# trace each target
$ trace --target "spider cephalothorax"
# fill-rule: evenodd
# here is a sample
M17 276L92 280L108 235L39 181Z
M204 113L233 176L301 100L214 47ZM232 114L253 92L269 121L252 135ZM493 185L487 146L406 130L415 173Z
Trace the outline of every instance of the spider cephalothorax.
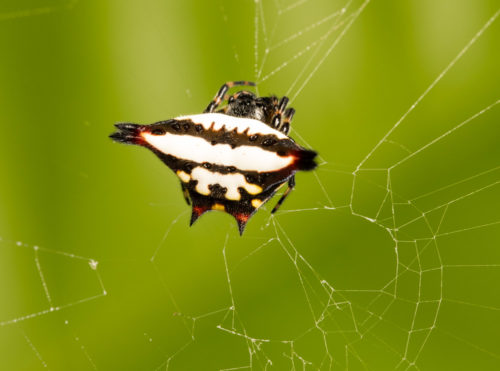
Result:
M223 112L229 115L237 117L243 117L250 118L265 122L268 122L275 111L278 102L276 97L256 97L253 93L245 91L241 91L229 97L227 106L223 110Z
M193 205L191 224L206 211L213 210L224 211L234 216L242 233L249 218L287 182L289 186L272 211L274 213L295 186L294 172L301 170L313 170L316 166L314 160L316 152L304 148L295 143L288 135L291 120L295 112L294 108L286 108L289 98L259 97L249 91L240 91L228 97L225 93L235 85L255 85L245 81L225 83L202 114L183 116L149 125L125 124L117 124L118 131L112 134L111 138L119 142L144 146L153 151L180 179L183 192L187 203ZM227 101L227 105L221 109L216 110L223 101Z

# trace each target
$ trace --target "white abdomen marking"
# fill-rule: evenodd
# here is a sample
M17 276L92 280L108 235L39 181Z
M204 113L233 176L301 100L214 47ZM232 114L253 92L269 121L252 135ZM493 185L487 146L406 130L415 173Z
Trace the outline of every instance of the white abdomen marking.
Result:
M212 172L201 167L197 167L192 170L191 175L192 179L198 182L195 188L198 193L205 195L209 195L210 193L209 185L219 184L222 187L228 188L225 195L225 199L237 201L241 199L241 195L238 189L240 187L244 188L247 192L253 195L263 192L260 186L254 184L248 183L242 174L224 174L216 172Z
M286 135L262 122L254 119L235 117L220 113L206 113L204 114L200 114L177 117L176 120L190 120L197 124L201 124L207 131L213 124L213 130L218 131L224 126L227 131L230 131L236 129L240 135L248 129L247 133L249 136L254 134L267 135L273 134L280 139L288 139Z
M294 156L280 156L275 152L265 150L256 146L239 146L233 149L229 144L219 144L213 145L202 138L189 135L178 135L169 133L159 136L146 133L141 134L147 142L159 151L177 158L200 163L206 162L223 166L232 166L244 171L255 171L260 172L277 171L291 165L294 161Z

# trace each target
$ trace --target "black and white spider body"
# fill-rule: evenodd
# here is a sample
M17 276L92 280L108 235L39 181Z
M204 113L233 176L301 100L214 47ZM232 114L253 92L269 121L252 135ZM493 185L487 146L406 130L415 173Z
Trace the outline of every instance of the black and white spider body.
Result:
M180 179L183 192L187 203L192 205L191 225L205 212L211 210L225 211L235 217L241 235L249 218L288 181L288 188L272 211L274 213L295 186L294 173L300 170L313 170L316 166L314 160L316 152L304 148L295 143L288 135L291 120L295 111L291 108L286 108L289 99L284 97L279 100L275 97L258 97L247 91L240 91L230 96L225 95L230 87L237 85L255 85L245 81L225 83L202 114L183 116L149 125L141 125L125 123L115 125L119 130L110 136L115 141L147 147L155 153ZM222 109L216 110L223 101L227 101L227 105Z

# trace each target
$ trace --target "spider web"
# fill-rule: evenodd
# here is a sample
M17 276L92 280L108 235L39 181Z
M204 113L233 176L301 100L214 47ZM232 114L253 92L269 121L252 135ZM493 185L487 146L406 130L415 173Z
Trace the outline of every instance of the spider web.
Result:
M500 257L498 253L500 164L490 148L498 143L499 95L486 102L472 99L474 92L466 87L463 97L470 104L456 116L448 105L434 115L422 109L426 104L437 107L443 93L440 89L476 53L484 39L498 33L498 9L476 23L476 28L442 65L433 66L430 80L405 103L397 102L401 110L383 118L385 123L375 132L366 121L361 127L373 134L358 143L348 142L352 162L338 163L338 151L320 148L320 166L311 174L300 175L296 192L309 193L306 197L292 195L277 214L269 216L268 210L261 211L252 221L243 238L237 236L235 226L214 215L215 222L186 231L187 211L177 213L177 205L150 204L173 217L158 242L131 244L143 253L96 259L73 254L70 248L51 249L2 238L6 281L16 275L11 266L24 266L26 285L35 289L29 302L10 287L3 294L5 305L0 322L4 339L17 339L16 348L29 352L38 368L108 369L128 366L134 369L181 370L201 368L226 370L253 369L353 370L392 369L403 370L438 369L440 364L455 369L496 369L499 364L498 342L490 335L498 332ZM325 73L333 59L343 58L337 51L378 4L377 0L328 2L319 0L253 1L250 19L253 29L247 46L228 40L235 63L252 72L261 94L282 85L296 108L305 107L304 102L330 73ZM293 123L291 136L313 149L316 139L300 114ZM235 4L222 1L218 10L221 24L230 29L234 27ZM61 366L52 353L66 339L71 361ZM131 353L116 355L100 348L101 335ZM23 13L7 12L0 21L41 14L34 8ZM321 124L324 135L335 135L334 123ZM134 299L141 300L140 313L128 313ZM207 230L216 247L212 252L206 249ZM59 334L55 345L48 342L51 330ZM315 97L328 106L329 97ZM118 310L126 313L123 318L114 318ZM90 304L95 305L88 315L85 311ZM121 344L122 336L133 344ZM89 325L96 316L98 325Z

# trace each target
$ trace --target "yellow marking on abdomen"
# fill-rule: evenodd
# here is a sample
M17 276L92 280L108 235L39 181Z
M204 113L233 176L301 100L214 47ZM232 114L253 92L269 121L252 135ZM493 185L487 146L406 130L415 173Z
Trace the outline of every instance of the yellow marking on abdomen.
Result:
M185 172L180 170L178 170L177 173L178 177L185 183L187 183L191 180L191 176Z
M259 199L253 199L251 202L252 206L257 209L258 208L262 205L263 202Z
M225 209L224 205L217 203L216 203L212 206L212 210L223 211L225 211Z
M262 187L259 186L251 183L245 182L245 183L242 187L248 192L253 195L254 195L258 194L262 192Z

